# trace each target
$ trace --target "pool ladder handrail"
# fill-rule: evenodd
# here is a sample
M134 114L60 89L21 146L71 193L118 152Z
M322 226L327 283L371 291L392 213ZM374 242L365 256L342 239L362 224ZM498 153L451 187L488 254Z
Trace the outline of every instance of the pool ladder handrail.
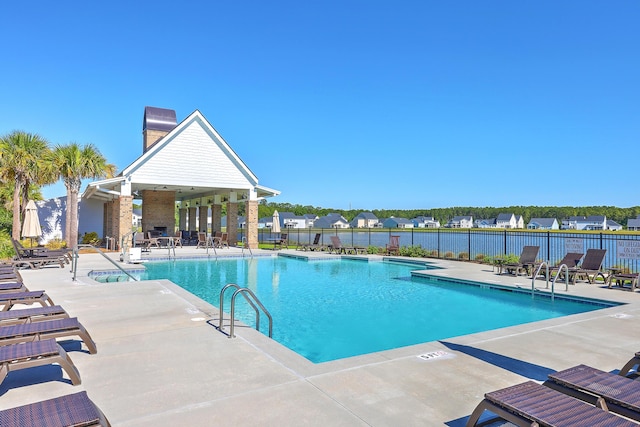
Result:
M569 283L569 268L566 264L562 264L558 267L558 271L552 282L552 293L553 293L556 280L560 277L563 267L566 271L565 278L565 291L568 291Z
M228 338L234 338L235 315L235 300L238 295L242 295L256 313L256 330L259 330L260 320L260 312L258 306L265 314L269 321L269 330L268 334L269 338L272 338L273 325L273 320L271 315L257 297L253 291L246 287L241 287L233 282L224 286L220 292L220 297L219 310L220 316L218 329L223 332L224 328L223 326L224 308L224 297L225 291L229 288L234 288L236 289L231 298L230 327Z
M533 296L535 289L535 281L537 277L540 273L541 270L544 266L546 269L546 275L545 273L546 281L546 288L548 288L549 280L549 268L548 263L543 261L540 264L532 275L531 290L532 296Z

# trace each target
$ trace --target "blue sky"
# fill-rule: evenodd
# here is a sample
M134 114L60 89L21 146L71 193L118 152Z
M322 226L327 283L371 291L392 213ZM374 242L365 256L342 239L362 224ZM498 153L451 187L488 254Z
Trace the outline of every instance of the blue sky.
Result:
M636 174L640 123L640 30L640 1L611 1L426 1L331 0L323 1L243 1L11 2L1 5L0 136L17 129L41 134L54 144L93 143L121 170L142 154L142 116L145 105L174 109L179 121L198 108L265 185L283 192L271 201L345 209L411 209L459 206L566 205L612 205L624 207L640 205ZM45 188L45 197L64 195L63 185Z

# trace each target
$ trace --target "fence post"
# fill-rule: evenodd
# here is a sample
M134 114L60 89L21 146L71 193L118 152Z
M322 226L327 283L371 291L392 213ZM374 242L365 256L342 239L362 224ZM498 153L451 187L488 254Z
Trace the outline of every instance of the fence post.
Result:
M437 234L437 258L440 258L440 230L438 227Z
M507 231L505 228L504 233L504 250L503 255L507 256Z

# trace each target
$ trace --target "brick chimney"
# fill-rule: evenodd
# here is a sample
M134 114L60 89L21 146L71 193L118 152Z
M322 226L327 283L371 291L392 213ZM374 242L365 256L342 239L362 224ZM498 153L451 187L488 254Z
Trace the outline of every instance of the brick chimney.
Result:
M176 114L174 110L146 106L145 108L143 122L143 153L153 146L158 141L168 134L172 130L176 127L177 123L176 118Z

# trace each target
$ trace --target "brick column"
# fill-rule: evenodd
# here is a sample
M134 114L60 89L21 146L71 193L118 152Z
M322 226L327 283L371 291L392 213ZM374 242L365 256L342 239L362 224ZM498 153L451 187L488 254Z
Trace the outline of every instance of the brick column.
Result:
M247 246L252 249L258 249L258 200L248 200L246 203L246 224L245 231L247 239Z
M187 230L187 209L185 208L180 208L179 211L179 230Z
M221 226L221 221L222 205L220 204L213 204L212 207L212 232L219 231L221 231L222 227Z
M207 232L208 214L208 206L204 205L206 206L200 206L199 209L199 225L198 230L202 232Z
M121 241L124 235L131 232L132 228L132 224L133 196L121 196L114 201L114 211L118 210L118 215L114 217L113 223L116 226L113 231L114 232L113 237L117 238L116 246L119 247Z
M111 236L109 237L114 237L115 235L113 231L113 201L109 201L104 203L103 208L103 233L102 237Z
M228 241L230 246L236 246L237 244L238 215L238 206L237 202L227 202L227 225L226 230L228 234Z
M188 230L191 231L198 231L197 228L196 220L197 214L197 208L195 207L189 207L188 210Z

